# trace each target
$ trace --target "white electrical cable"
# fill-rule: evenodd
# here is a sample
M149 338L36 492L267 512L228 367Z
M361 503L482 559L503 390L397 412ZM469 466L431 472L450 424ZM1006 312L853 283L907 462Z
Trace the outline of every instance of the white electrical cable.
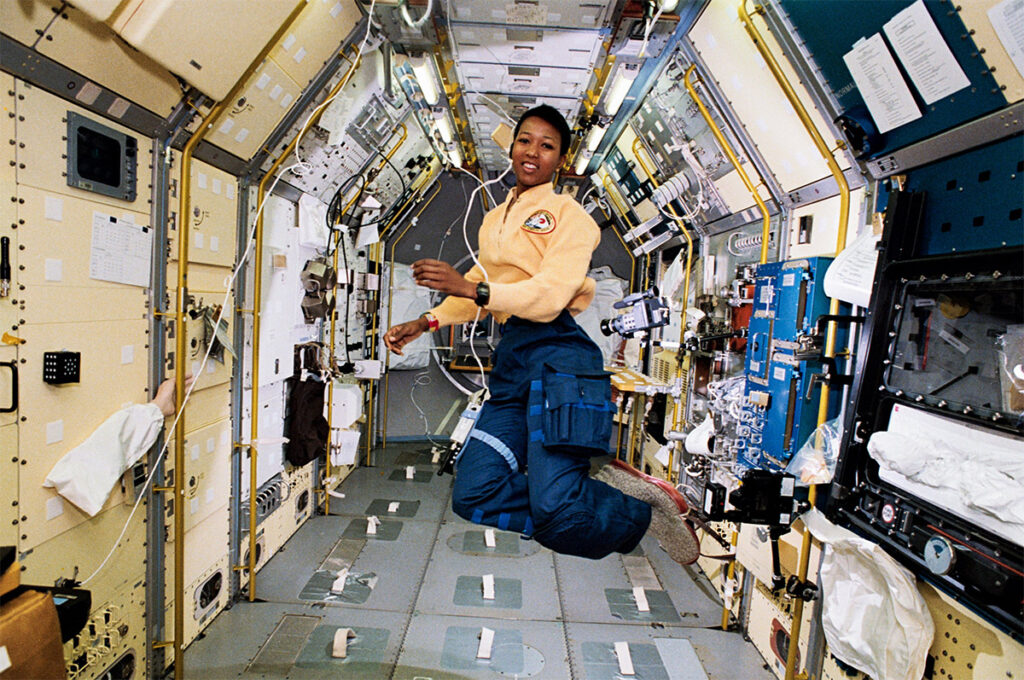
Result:
M419 29L431 15L432 10L433 0L429 0L426 8L420 18L414 21L412 19L408 9L408 0L404 0L401 4L401 8L400 12L404 22L412 29Z
M299 159L296 163L280 170L257 208L251 227L247 244L232 273L225 283L226 288L225 295L220 306L220 312L214 323L214 329L219 328L236 280L247 261L255 240L257 224L266 202L284 173L300 166L308 167L307 163ZM155 460L150 463L152 469L147 478L118 537L100 564L93 573L81 582L84 587L103 570L121 543L136 512L151 485L153 477L165 455L171 438L165 438L164 444ZM173 431L184 412L186 406L204 371L214 343L210 341L192 383L183 397L169 429ZM372 13L376 0L372 0L368 15L367 31L352 64L358 63L372 26ZM308 125L313 113L300 129L300 135L296 142L295 152L298 159L298 143L308 129ZM185 370L182 357L176 357L177 370ZM330 99L317 108L321 108L329 103ZM350 69L349 78L355 69ZM175 511L182 511L180 507Z
M438 443L431 435L429 427L429 422L425 413L415 400L414 394L416 386L427 386L431 384L431 377L427 371L421 371L415 375L412 387L410 390L410 399L423 421L426 436L432 445L437 445Z

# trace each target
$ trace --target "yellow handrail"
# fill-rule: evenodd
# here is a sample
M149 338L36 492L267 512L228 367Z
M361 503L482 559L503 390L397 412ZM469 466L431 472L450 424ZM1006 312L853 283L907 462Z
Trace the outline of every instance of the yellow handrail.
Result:
M679 225L687 244L687 251L682 299L684 312L680 327L679 346L683 348L684 334L686 329L685 316L685 310L688 304L691 275L693 248L693 242L688 230L670 204L668 209ZM653 174L641 156L641 151L650 156L643 144L641 138L637 137L633 143L632 148L635 158L656 189L658 184ZM671 430L678 431L680 426L679 406L681 401L684 411L688 400L688 389L682 396L682 400L673 400L674 404L672 414ZM675 447L670 447L668 465L668 480L673 482L673 475ZM681 361L676 361L675 379L680 380L683 374Z
M424 210L428 207L441 191L441 185L438 181L436 190L424 203L410 220L408 224L391 244L391 255L389 259L389 276L388 311L386 327L390 329L392 321L392 310L395 249L398 243L406 234ZM385 352L384 359L384 391L383 395L384 405L382 432L382 446L386 446L389 396L389 380L390 352Z
M236 99L246 81L290 28L304 8L305 4L298 4L241 75L227 95L211 109L203 119L182 150L178 220L178 258L175 321L175 390L177 402L182 410L174 429L175 442L173 488L174 516L174 636L173 641L175 677L184 678L184 613L185 609L184 574L185 514L183 509L185 489L185 452L184 445L186 420L184 412L187 342L185 311L189 298L187 291L188 257L191 221L188 216L191 196L191 169L194 150L212 126L212 122Z
M714 136L754 200L762 214L762 235L760 255L760 264L767 263L768 246L770 238L770 216L767 206L761 198L757 189L750 179L724 135L713 119L710 113L698 95L690 78L696 69L696 65L690 65L685 73L684 82L686 89L696 104ZM701 79L698 73L696 78Z
M845 247L849 216L850 198L849 186L833 154L817 129L804 106L773 55L767 47L746 9L746 0L741 0L738 9L739 17L747 33L778 83L819 152L826 161L829 170L837 183L840 195L840 206L835 255L839 254ZM797 656L803 611L803 600L796 597L793 609L793 620L786 666L785 680L793 680L796 674ZM812 534L804 528L798 565L798 580L805 581L808 572ZM817 424L821 425L827 418L830 388L827 382L821 383ZM830 321L827 328L824 354L826 358L834 357L837 325L834 321ZM816 501L817 485L810 485L807 499L813 508ZM839 310L839 300L834 298L830 302L830 315L835 316ZM763 8L759 6L754 9L755 14L763 14Z
M260 180L257 191L257 201L258 217L256 223L253 257L254 277L252 313L253 317L251 381L250 453L249 528L249 558L247 569L249 577L248 598L250 602L255 600L256 531L257 459L258 452L255 444L258 438L259 383L260 315L264 212L262 208L269 183L286 158L290 155L305 132L319 120L326 107L322 107L311 117L279 156ZM329 93L326 101L331 99L348 81L360 62L360 58L350 62L350 68Z

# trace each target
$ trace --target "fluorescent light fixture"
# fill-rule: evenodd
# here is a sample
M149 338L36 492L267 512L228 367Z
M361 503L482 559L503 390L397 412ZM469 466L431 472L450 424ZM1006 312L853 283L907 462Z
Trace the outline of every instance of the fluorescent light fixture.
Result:
M595 124L591 129L586 138L586 149L591 152L594 152L599 146L604 135L607 130L607 126L602 127Z
M612 116L616 114L620 107L626 95L633 84L639 72L639 64L624 63L618 68L609 88L607 93L603 107L606 114Z
M574 167L575 173L578 175L582 175L586 170L593 155L589 153L580 153L578 158Z
M438 132L444 144L446 145L451 143L453 139L452 129L447 117L443 111L440 116L435 119L435 124Z
M429 55L425 54L420 56L410 58L409 62L425 100L428 105L432 106L436 105L439 99L439 88L432 58Z
M458 168L462 166L463 162L462 155L457 145L454 145L448 152L448 157L453 167Z

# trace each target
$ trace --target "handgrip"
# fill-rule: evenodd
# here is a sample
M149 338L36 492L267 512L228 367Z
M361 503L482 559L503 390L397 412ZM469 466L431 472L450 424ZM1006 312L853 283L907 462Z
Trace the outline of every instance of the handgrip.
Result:
M16 411L18 408L18 375L17 366L15 361L10 361L8 362L0 362L0 367L6 367L10 368L12 375L12 390L11 403L10 407L0 408L0 413L8 413Z

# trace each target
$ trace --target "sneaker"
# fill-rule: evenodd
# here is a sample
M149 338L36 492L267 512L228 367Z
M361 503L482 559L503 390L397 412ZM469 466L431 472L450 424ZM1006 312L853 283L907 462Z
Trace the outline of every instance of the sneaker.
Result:
M595 478L630 496L649 504L652 509L649 530L667 551L672 559L684 565L693 564L700 555L700 545L695 530L684 517L689 513L689 507L684 497L667 481L645 474L619 460L613 460L598 471Z

